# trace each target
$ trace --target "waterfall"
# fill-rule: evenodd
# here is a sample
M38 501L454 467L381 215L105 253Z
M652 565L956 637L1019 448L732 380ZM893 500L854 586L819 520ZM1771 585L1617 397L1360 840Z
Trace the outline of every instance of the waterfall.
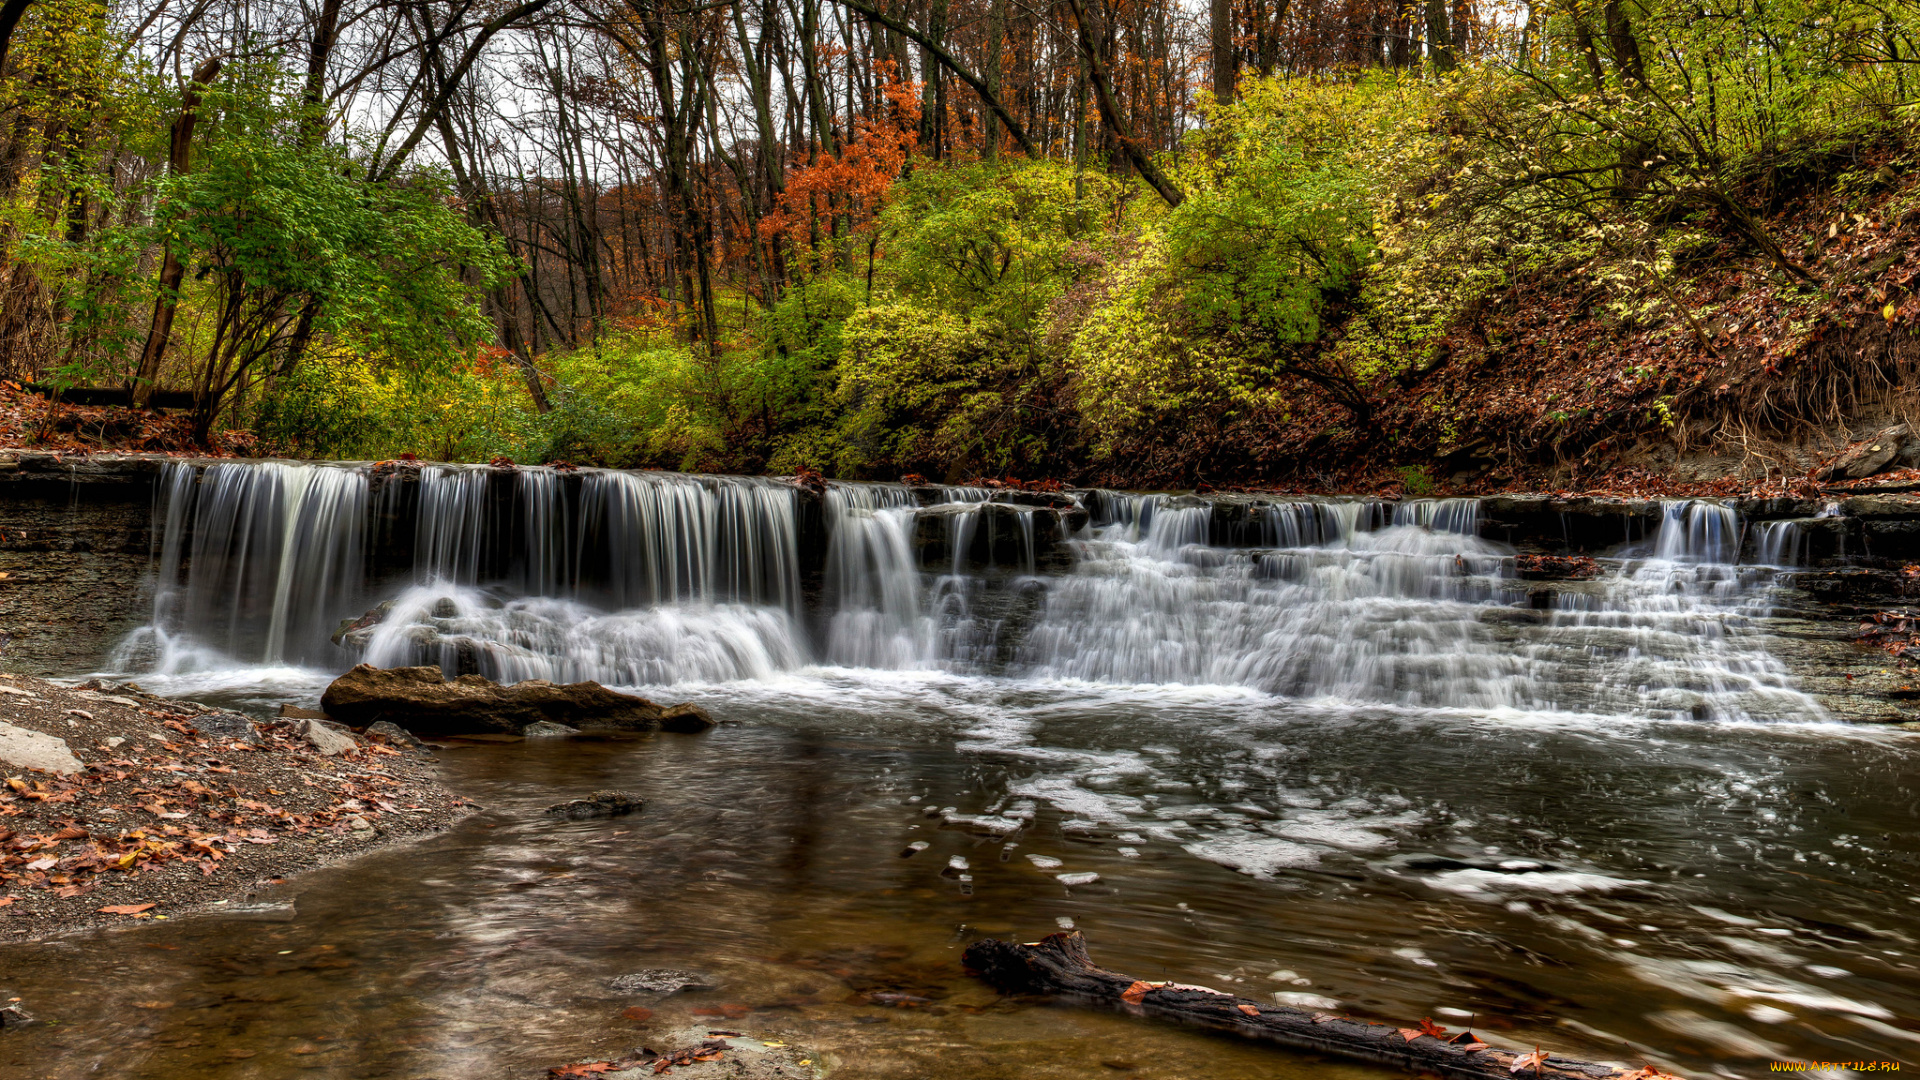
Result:
M1294 543L1266 551L1209 549L1193 507L1159 505L1146 514L1125 514L1080 546L1078 567L1050 590L1044 617L1029 637L1024 657L1039 677L1122 683L1189 683L1245 686L1287 696L1415 705L1518 706L1515 684L1525 682L1525 666L1495 640L1496 625L1482 621L1504 561L1500 550L1473 537L1410 524L1376 530L1358 529L1360 504L1301 502L1271 507L1272 534Z
M616 607L731 600L795 610L799 599L792 489L763 480L728 478L689 478L660 473L593 472L583 479L582 540L582 560L603 567L606 599Z
M1103 499L1104 526L1076 544L1078 565L1050 588L1044 614L1027 638L1021 657L1033 677L1127 684L1185 683L1242 686L1290 698L1360 705L1713 719L1823 719L1824 713L1769 653L1754 623L1768 575L1735 567L1740 529L1732 510L1715 502L1668 503L1651 557L1626 563L1589 589L1561 591L1542 626L1518 617L1525 592L1504 549L1476 537L1478 504L1471 500L1434 500L1400 504L1302 501L1261 508L1268 550L1207 547L1199 508L1175 497L1134 496Z
M1756 553L1759 564L1780 567L1800 566L1805 561L1808 538L1802 524L1796 520L1760 522L1756 526Z
M116 665L170 671L231 664L298 665L337 669L357 657L329 638L362 614L379 617L358 639L363 659L387 666L427 662L504 679L565 677L631 684L756 677L802 665L807 655L796 623L800 594L793 488L768 480L592 472L570 479L555 470L438 466L381 475L376 495L366 466L272 463L168 464L161 480L159 577L153 620L118 649ZM375 565L404 568L397 581Z
M903 489L870 485L832 485L825 494L830 530L826 584L832 612L827 633L826 656L830 661L847 666L892 669L919 667L930 661L933 642L933 623L920 609L921 578L912 547L911 528L917 505L911 493Z
M1087 491L1088 526L1067 537L1065 512L1023 494L834 482L801 514L801 490L780 481L646 472L429 466L414 470L271 463L170 464L161 480L159 570L153 621L119 650L122 671L242 665L338 670L360 659L383 666L425 663L508 681L536 678L644 686L770 678L820 661L835 668L941 672L1043 683L1220 686L1343 707L1726 720L1824 717L1771 654L1759 624L1774 569L1737 565L1742 526L1731 507L1699 499L1667 502L1652 543L1623 551L1599 581L1537 587L1515 576L1511 549L1481 538L1478 500L1253 499ZM1758 525L1754 550L1773 568L1801 560L1805 534L1789 521Z
M1736 561L1739 549L1739 525L1737 516L1731 508L1715 502L1692 500L1668 500L1663 503L1662 522L1656 540L1655 557L1660 560L1702 563L1730 563Z
M196 646L232 655L248 655L267 665L304 662L326 648L326 613L351 610L360 599L367 503L366 474L350 468L272 463L211 465L199 476L192 465L169 462L159 484L165 501L160 580L151 624L126 645L160 668L192 662Z

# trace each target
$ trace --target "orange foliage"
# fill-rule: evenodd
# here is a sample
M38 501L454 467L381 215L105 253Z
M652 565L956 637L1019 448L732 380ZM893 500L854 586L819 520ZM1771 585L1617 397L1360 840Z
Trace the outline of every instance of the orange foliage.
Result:
M888 104L879 116L862 117L852 123L852 133L839 155L821 154L814 163L791 170L776 207L760 222L762 236L770 239L784 234L796 248L803 248L819 222L840 218L855 234L870 231L895 181L900 177L917 142L920 117L919 85L895 78L891 61L877 65L886 81L884 93Z

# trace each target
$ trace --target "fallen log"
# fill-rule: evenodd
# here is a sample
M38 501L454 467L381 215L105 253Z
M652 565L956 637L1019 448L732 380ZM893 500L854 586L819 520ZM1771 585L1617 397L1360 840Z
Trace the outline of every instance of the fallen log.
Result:
M1054 933L1038 942L1023 944L987 938L967 947L963 962L975 973L1004 992L1058 995L1090 1003L1116 1006L1134 1014L1169 1019L1307 1050L1450 1077L1496 1080L1673 1080L1653 1067L1632 1070L1560 1058L1540 1052L1518 1054L1485 1046L1464 1033L1449 1043L1444 1030L1425 1021L1421 1028L1400 1028L1243 998L1203 987L1166 982L1150 983L1097 967L1092 962L1081 932Z

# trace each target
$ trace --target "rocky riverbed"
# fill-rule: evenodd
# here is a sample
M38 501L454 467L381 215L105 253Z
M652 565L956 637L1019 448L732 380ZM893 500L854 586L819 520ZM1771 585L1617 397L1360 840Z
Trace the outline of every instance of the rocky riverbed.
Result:
M74 688L23 676L0 676L0 925L0 941L36 940L93 926L173 918L200 911L261 920L293 918L290 906L257 900L292 874L374 848L442 831L465 812L465 804L441 785L425 752L310 720L260 722L241 714L95 682Z

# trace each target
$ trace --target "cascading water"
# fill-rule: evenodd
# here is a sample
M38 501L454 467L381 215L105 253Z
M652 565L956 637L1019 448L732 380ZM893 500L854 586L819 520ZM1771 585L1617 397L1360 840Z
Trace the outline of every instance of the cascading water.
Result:
M326 647L326 624L312 613L352 608L361 598L368 502L366 473L350 468L263 463L211 465L199 476L191 465L171 464L162 478L164 512L154 620L122 645L116 663L168 671L205 663L204 650L273 665L302 662Z
M825 496L831 535L827 559L827 590L831 606L825 653L831 662L851 667L902 669L921 666L930 660L934 634L933 621L922 613L920 575L914 554L911 533L917 504L909 491L874 485L837 485L829 488Z
M1723 720L1821 720L1826 712L1798 688L1784 666L1770 654L1755 619L1766 614L1773 569L1734 565L1741 541L1737 517L1730 508L1710 501L1667 501L1651 558L1633 561L1586 592L1561 592L1550 620L1527 650L1532 658L1576 657L1583 677L1566 681L1552 705L1561 709L1593 713Z
M987 491L835 483L823 495L825 542L817 604L805 604L797 489L774 481L651 473L427 466L415 478L354 467L265 464L172 465L164 480L163 572L152 625L129 641L118 662L172 671L225 662L339 668L359 658L384 666L426 662L505 680L538 678L646 685L765 678L820 660L840 668L992 674L1039 682L1237 686L1287 698L1358 706L1723 719L1819 717L1753 628L1767 585L1763 572L1735 566L1742 528L1730 508L1701 500L1669 502L1647 557L1628 560L1603 580L1555 592L1540 615L1504 548L1479 538L1476 500L1307 500L1255 504L1233 528L1237 547L1216 547L1214 504L1192 497L1089 492L1092 526L1065 543L1073 562L1063 572L1037 573L1035 508L994 501ZM1792 562L1793 532L1770 526L1755 541L1763 563ZM379 602L366 625L334 632Z
M568 482L557 471L430 466L414 477L350 466L173 463L162 476L161 574L153 620L119 649L115 666L166 673L249 665L335 669L358 658L387 666L427 662L510 681L538 677L644 684L760 677L801 665L806 655L796 623L800 599L793 489L770 481L593 472ZM364 614L376 616L351 637L344 624Z

